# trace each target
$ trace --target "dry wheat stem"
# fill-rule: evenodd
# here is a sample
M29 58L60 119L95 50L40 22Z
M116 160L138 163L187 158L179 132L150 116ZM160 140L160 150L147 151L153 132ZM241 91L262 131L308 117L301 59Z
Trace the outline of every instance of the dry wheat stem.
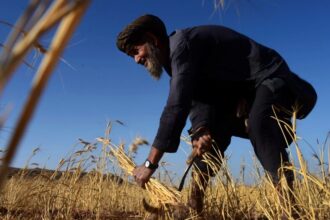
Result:
M46 32L51 28L64 17L68 14L74 11L79 11L78 7L84 7L85 2L89 2L89 0L85 0L75 1L75 4L65 5L68 3L64 0L56 0L53 4L47 11L32 28L22 40L16 44L8 55L8 62L3 63L0 72L0 94L4 87L19 64L25 55L34 45L38 45L37 42L38 38ZM18 30L24 30L24 27L19 27Z
M50 19L49 15L52 15L55 11L60 9L64 3L63 0L56 0L52 6L42 18L37 22L35 26L33 26L31 30L29 30L27 35L20 41L16 43L10 51L11 53L7 54L7 62L1 64L0 75L0 94L4 87L23 58L29 50L42 34L47 31L51 27L45 28L44 26L46 22ZM15 25L18 27L17 30L21 30L24 29L24 26L20 27L19 25ZM28 20L23 23L28 23ZM30 18L26 18L27 20Z
M67 43L75 29L88 5L89 1L85 0L86 1L80 1L80 7L76 8L71 13L64 17L54 37L49 50L40 64L39 69L33 81L32 88L23 110L19 118L13 134L12 135L7 146L7 151L3 160L2 164L0 168L0 189L7 171L7 170L10 163L16 152L17 147L32 116L36 106L42 93L45 86L57 62ZM58 1L60 6L63 2L62 1ZM38 38L38 35L34 36ZM30 41L34 42L35 40Z
M40 1L41 0L32 0L23 14L19 19L17 22L16 28L13 28L10 34L9 34L5 44L7 48L7 51L3 51L0 57L1 67L2 70L4 63L6 63L10 56L10 52L11 52L14 46L16 41L18 40L20 33L20 32L28 22L34 12L38 6ZM7 24L7 25L9 24L5 22L1 22Z

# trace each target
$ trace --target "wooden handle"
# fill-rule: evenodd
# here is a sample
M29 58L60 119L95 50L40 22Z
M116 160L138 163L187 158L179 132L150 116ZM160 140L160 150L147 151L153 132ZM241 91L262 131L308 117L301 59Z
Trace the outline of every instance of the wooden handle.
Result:
M179 186L178 191L181 191L183 188L186 177L191 167L197 156L197 151L194 147L193 150L190 155L189 155L187 160L186 162L188 166L187 167L184 173L180 183Z
M197 155L197 149L195 148L193 148L192 152L191 152L186 161L187 165L190 165L193 161L194 159Z

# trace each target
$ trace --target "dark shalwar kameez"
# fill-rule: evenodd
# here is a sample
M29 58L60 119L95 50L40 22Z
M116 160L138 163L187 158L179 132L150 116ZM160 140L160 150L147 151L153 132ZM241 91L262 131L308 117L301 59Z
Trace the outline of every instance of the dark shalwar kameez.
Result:
M232 136L236 136L250 139L257 157L265 169L276 181L278 168L281 166L281 162L288 162L287 146L291 143L291 139L287 133L287 143L277 121L272 118L274 114L273 106L278 109L277 114L280 119L290 123L290 115L286 110L292 111L292 106L299 105L298 118L304 118L314 107L316 100L316 94L312 86L292 72L282 57L274 50L264 46L245 36L230 29L220 26L210 25L208 26L199 26L175 31L169 36L170 44L170 63L165 68L170 76L170 89L168 99L160 119L160 125L153 146L164 152L176 152L180 141L181 133L189 115L193 130L203 126L209 128L218 147L222 154L228 146ZM237 117L237 106L241 99L247 102L248 110L244 116ZM200 159L195 162L201 170L206 172L207 167ZM248 126L247 130L244 122L248 117Z

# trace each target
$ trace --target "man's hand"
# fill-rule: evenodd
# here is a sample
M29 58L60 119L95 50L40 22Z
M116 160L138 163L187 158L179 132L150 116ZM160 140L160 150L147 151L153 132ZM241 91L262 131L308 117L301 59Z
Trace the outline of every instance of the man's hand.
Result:
M157 169L150 169L144 166L144 164L137 167L133 170L133 175L135 179L135 180L140 187L145 188L145 185L149 180L152 175L155 171Z
M211 149L212 145L212 139L210 133L207 129L203 129L203 131L196 137L192 140L192 144L194 149L196 152L198 156L200 156L207 151L208 151Z
M142 164L134 169L133 171L133 175L137 184L143 188L145 188L145 185L149 180L152 175L155 171L157 169L151 169ZM158 164L164 153L158 149L152 146L151 148L147 159L153 164Z

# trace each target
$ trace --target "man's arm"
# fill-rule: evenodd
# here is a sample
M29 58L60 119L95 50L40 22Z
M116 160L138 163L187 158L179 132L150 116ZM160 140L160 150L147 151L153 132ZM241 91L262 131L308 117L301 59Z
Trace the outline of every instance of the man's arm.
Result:
M192 47L188 46L187 42L183 42L172 55L172 60L171 65L172 73L169 96L161 117L157 134L147 159L153 164L158 164L164 153L164 152L168 152L172 153L176 152L180 141L180 135L190 112L193 98L194 89L198 83L196 76L199 69L198 64L199 57L201 54L194 52ZM133 172L136 182L143 187L155 171L155 169L151 169L141 165L136 168ZM198 154L202 154L203 149L209 149L206 147L210 142L210 137L207 135L197 139L196 145L198 150ZM197 126L207 126L208 117L210 112L208 107L208 110L204 109L198 113L206 116L204 117L199 117L194 124Z
M164 153L165 152L163 152L158 149L154 147L151 147L148 157L148 160L153 164L158 164Z
M197 129L194 137L192 137L192 143L194 148L195 148L197 156L201 156L205 152L210 150L212 145L212 139L210 134L209 129L208 129L204 127L200 127L202 128ZM138 185L144 188L145 185L156 170L157 169L151 169L146 167L144 163L133 170L133 175ZM163 152L158 149L154 147L151 147L147 160L151 162L153 165L157 165L158 167L158 164L164 154L164 152Z
M179 52L180 56L175 58L176 62L172 62L172 73L169 96L165 107L161 116L159 128L156 136L147 158L152 164L157 165L165 152L176 152L180 141L180 135L184 126L190 110L191 105L195 72L192 67L193 63L189 59L188 52L186 49ZM134 168L133 175L137 183L142 187L148 182L150 178L155 171L155 169L147 168L144 164Z

